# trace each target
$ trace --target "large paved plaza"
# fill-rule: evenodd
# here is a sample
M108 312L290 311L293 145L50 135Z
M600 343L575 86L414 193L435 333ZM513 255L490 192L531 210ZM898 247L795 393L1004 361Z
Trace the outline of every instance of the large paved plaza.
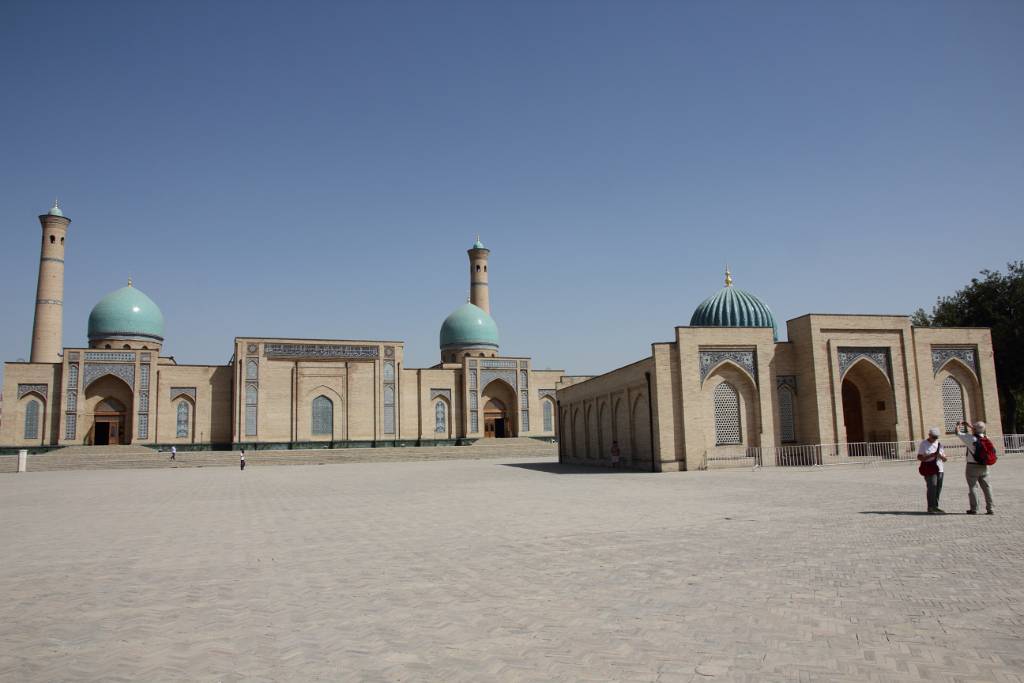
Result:
M7 681L163 680L538 681L562 680L1017 681L1024 679L1024 461L1005 457L994 471L997 516L921 516L925 489L912 464L836 467L828 469L645 474L561 468L549 460L462 461L275 467L45 472L0 476L0 679ZM961 513L967 507L962 461L951 464L942 500L944 509Z

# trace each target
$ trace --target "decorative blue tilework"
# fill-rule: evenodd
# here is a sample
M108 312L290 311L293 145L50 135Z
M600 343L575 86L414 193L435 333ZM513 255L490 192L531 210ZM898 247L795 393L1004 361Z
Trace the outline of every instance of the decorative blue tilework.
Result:
M932 346L933 376L937 374L942 367L951 359L958 359L974 372L975 376L980 376L978 366L976 349L973 347L948 347Z
M730 361L747 371L757 383L756 354L754 350L699 350L699 363L700 379L702 383L713 369L723 361Z

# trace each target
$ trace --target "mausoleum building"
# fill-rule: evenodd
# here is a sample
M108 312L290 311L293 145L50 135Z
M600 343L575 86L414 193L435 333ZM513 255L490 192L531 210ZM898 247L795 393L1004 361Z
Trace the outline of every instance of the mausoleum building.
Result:
M1000 432L1000 417L990 333L987 328L914 328L907 316L810 314L787 321L787 340L780 343L773 313L757 296L735 287L727 270L725 287L697 306L687 326L676 326L671 340L651 344L651 355L626 366L559 390L559 459L571 463L609 465L614 443L625 466L655 471L701 470L712 464L820 464L824 453L837 458L888 457L908 442L923 438L930 426L941 426L951 435L957 420L984 420L993 436Z

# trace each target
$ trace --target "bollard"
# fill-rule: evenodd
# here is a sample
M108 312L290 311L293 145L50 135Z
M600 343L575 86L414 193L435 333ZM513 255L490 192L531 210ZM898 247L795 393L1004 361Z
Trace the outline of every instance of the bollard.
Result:
M18 453L18 464L17 473L27 472L27 459L28 451L25 449L20 449Z

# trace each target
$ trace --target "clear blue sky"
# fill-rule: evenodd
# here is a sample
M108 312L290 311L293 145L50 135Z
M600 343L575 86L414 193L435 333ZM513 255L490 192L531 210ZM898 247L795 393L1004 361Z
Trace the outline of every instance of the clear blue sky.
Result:
M57 194L72 222L67 251L64 344L84 345L88 310L129 276L162 307L167 323L165 352L186 363L226 363L237 335L405 340L409 367L436 364L438 326L468 295L466 251L478 231L492 251L492 307L507 354L532 355L537 366L588 374L638 360L720 286L727 261L738 285L764 298L781 322L808 312L908 313L963 285L981 268L1000 269L1024 252L1024 2L890 2L59 2L5 0L0 7L0 224L3 230L0 359L28 358L42 213Z

